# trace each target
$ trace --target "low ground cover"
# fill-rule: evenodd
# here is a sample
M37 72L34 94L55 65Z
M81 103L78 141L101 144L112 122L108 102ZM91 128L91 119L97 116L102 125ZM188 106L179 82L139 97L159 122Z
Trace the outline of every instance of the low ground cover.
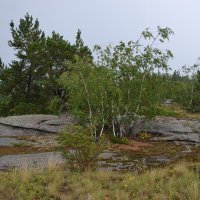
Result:
M191 199L196 200L200 199L200 163L181 163L168 167L147 171L141 174L107 172L101 171L72 172L68 171L65 167L58 167L54 166L54 163L50 163L48 168L36 170L27 169L26 167L20 171L15 170L7 172L0 172L0 199L5 200L24 200L22 199L31 200L36 199L45 200L54 199L58 200L73 199L101 199L110 200L114 199L127 200L133 199L144 200L151 199L158 200L162 199L191 200Z

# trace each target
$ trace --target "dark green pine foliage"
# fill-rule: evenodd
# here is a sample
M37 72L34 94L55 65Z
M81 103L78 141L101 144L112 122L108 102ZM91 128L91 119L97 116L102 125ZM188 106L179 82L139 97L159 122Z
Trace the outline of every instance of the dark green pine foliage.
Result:
M68 94L68 90L64 89L58 82L61 73L70 71L68 65L76 62L76 56L82 58L86 58L92 62L92 53L88 47L84 45L84 43L81 37L81 31L78 30L75 44L71 44L62 37L59 33L53 32L51 36L45 37L44 33L40 28L38 19L34 20L32 16L27 13L23 19L20 19L19 25L17 27L12 20L10 26L12 38L8 43L15 51L16 58L6 67L0 59L0 82L1 102L6 102L6 114L0 109L0 115L32 114L33 113L58 113L66 109Z
M41 74L42 68L41 61L44 57L45 39L46 41L45 35L39 27L39 22L37 18L34 22L32 15L26 14L24 19L20 19L20 23L17 29L14 24L12 20L10 24L11 30L11 34L13 39L9 41L9 46L14 48L16 52L15 55L17 59L10 64L9 72L11 77L8 81L8 85L12 88L13 110L12 109L13 114L21 114L36 113L41 112L42 107L41 103L43 99L42 92L43 85L40 84L40 80L44 74Z
M194 95L191 106L191 111L196 112L200 112L200 71L197 71L196 77L196 81L194 87Z
M10 72L7 66L2 62L1 57L0 59L0 115L3 116L7 116L9 112L10 108L11 97L10 96L7 91L11 89L10 88L7 84L7 80L10 79Z
M68 71L68 66L69 62L74 62L74 56L76 52L75 47L69 43L70 42L64 40L62 36L58 33L52 32L52 36L47 38L46 42L46 46L44 68L46 71L45 76L43 79L43 83L45 87L46 97L48 97L48 101L49 103L47 106L47 110L52 113L57 113L61 111L65 108L65 103L67 100L67 96L66 92L60 84L58 84L58 79L62 73Z
M81 58L88 58L86 59L92 61L93 59L92 53L88 46L85 46L83 41L81 37L81 33L80 29L78 29L76 37L76 41L74 47L75 45L76 55L79 56Z
M93 60L92 53L88 46L85 45L84 42L81 37L81 32L78 28L78 32L77 32L75 44L71 45L69 42L64 40L62 36L58 33L53 32L51 37L48 37L46 41L46 60L47 70L46 87L47 97L48 95L51 99L47 108L47 110L51 112L52 113L56 113L67 110L68 108L67 104L69 95L69 91L60 84L58 82L59 77L60 77L63 72L67 72L67 75L70 70L71 70L69 66L75 64L77 59L76 56L82 59L86 59L88 61L92 62Z

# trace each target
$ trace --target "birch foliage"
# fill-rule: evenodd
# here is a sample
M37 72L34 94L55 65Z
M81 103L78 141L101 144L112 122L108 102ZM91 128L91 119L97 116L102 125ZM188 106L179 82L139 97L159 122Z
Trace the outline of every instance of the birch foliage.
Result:
M158 48L158 43L163 43L170 38L168 37L173 33L171 29L158 27L157 32L155 35L147 29L144 31L136 42L130 41L127 43L121 42L115 46L109 46L103 49L99 46L95 46L95 50L97 59L96 63L87 62L87 59L81 59L77 58L76 64L71 66L71 72L63 74L60 79L60 83L69 89L69 106L71 111L85 122L87 122L93 129L94 136L99 137L103 132L105 127L112 129L113 135L121 137L130 132L134 124L135 119L142 116L151 118L156 115L156 106L160 103L159 98L159 81L156 77L156 73L160 71L164 72L169 70L168 60L173 57L171 51L167 50L162 50L163 47Z

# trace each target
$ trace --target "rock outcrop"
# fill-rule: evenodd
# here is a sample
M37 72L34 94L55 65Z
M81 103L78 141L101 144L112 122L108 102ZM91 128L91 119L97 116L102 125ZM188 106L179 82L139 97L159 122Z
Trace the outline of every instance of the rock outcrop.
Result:
M153 137L152 136L151 140L157 141L155 140L164 141L179 141L192 142L199 143L200 141L200 122L199 120L191 119L182 119L167 117L158 117L151 121L148 121L140 119L141 120L136 120L133 130L133 134L138 134L144 131L148 133L151 133Z
M40 131L53 133L57 133L61 130L67 125L73 124L77 123L75 119L70 116L60 117L53 115L48 115L38 114L36 115L29 115L13 116L2 118L0 118L0 124L4 126L7 126L22 129L28 129L36 131Z
M193 119L182 119L167 117L158 117L153 120L149 121L142 119L136 120L134 126L133 130L133 134L138 134L143 131L153 134L151 140L168 141L180 141L200 143L200 121ZM64 116L60 117L53 115L48 115L38 114L36 115L29 115L13 116L2 118L0 118L0 135L4 134L9 135L8 133L13 132L13 128L17 135L24 134L27 130L27 133L32 131L36 131L50 133L57 133L63 129L66 125L75 124L78 122L72 116Z

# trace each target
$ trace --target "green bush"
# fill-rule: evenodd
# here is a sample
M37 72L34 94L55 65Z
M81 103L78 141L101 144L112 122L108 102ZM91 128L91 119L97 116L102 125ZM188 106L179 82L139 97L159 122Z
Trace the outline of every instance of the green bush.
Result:
M95 169L96 165L96 158L100 152L102 152L105 147L105 139L101 138L97 140L91 135L91 131L90 128L84 128L80 126L72 126L67 129L61 133L58 139L58 143L59 143L62 150L63 157L66 158L67 162L69 166L72 171L84 171L88 169Z
M12 110L11 108L11 113L14 115L19 115L30 114L34 114L43 113L43 109L41 105L39 105L31 103L20 102L20 103L16 105Z

